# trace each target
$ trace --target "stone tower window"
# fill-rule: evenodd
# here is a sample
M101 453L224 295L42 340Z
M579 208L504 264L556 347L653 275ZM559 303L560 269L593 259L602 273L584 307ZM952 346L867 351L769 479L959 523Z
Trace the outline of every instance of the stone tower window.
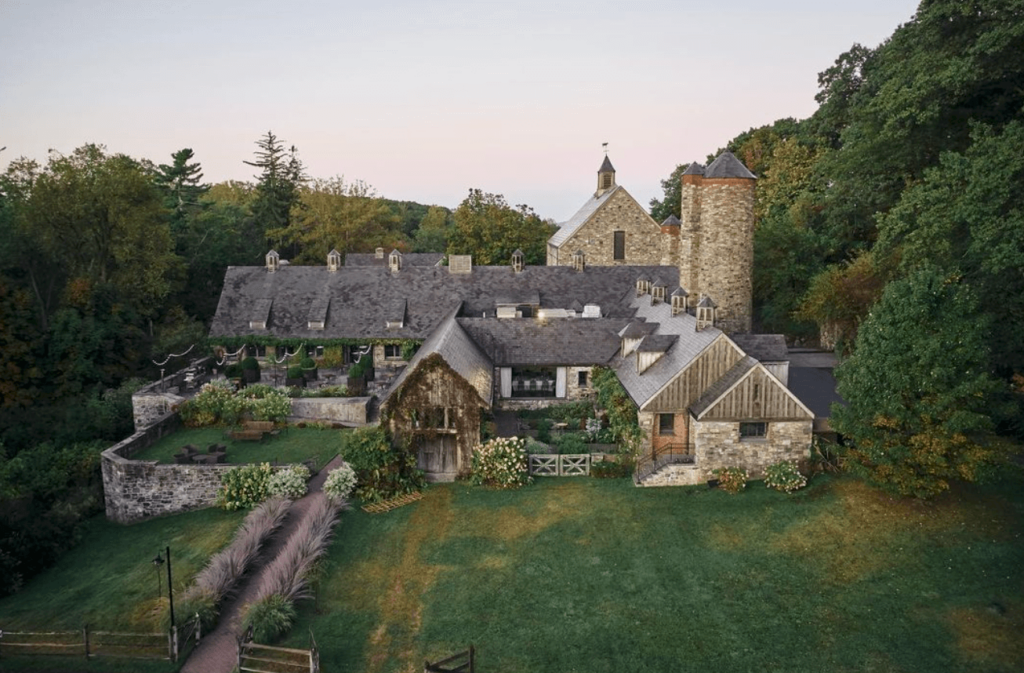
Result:
M389 267L392 272L398 272L401 268L401 253L396 249L389 254Z
M613 260L620 261L625 259L625 239L626 231L613 231Z
M522 271L524 267L524 253L520 250L522 249L518 249L513 252L512 257L512 267L515 272L518 273Z
M280 256L276 251L270 250L266 256L266 267L268 272L273 272L277 271L280 265Z
M327 258L328 271L332 273L337 272L341 265L341 255L336 249L332 249Z

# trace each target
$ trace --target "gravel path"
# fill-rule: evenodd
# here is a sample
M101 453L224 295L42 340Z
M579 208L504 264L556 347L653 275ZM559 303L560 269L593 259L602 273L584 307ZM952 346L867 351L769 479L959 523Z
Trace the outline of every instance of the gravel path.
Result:
M241 633L240 616L241 608L255 598L260 587L266 567L284 547L307 513L314 499L320 497L321 488L329 471L341 465L343 460L337 456L309 482L309 493L292 504L283 525L262 551L253 568L239 586L235 598L227 600L222 606L218 625L212 633L204 636L199 647L192 652L182 669L182 673L230 673L237 664L237 639Z

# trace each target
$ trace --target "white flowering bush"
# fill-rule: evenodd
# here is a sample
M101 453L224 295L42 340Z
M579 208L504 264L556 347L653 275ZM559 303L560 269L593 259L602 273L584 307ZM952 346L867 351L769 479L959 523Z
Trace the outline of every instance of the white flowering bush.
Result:
M263 463L236 467L225 472L221 478L221 487L218 491L217 498L218 505L229 511L246 508L252 508L268 498L268 484L273 471L268 463Z
M348 498L355 486L357 478L354 469L347 463L343 463L342 465L330 471L323 485L323 492L329 497L336 499L343 499Z
M233 391L227 382L211 382L203 385L198 394L182 403L178 409L180 417L187 427L199 427L214 424L220 419L225 403L233 397Z
M788 493L792 493L794 491L804 487L807 482L806 477L799 472L797 465L795 461L781 461L768 466L765 470L765 483L768 487Z
M291 411L291 402L287 394L266 385L256 384L243 389L237 393L225 382L212 382L204 385L195 397L182 403L178 408L179 414L185 424L190 427L199 427L221 423L232 425L239 423L243 418L250 417L255 420L279 422L285 420Z
M270 496L279 496L293 500L300 498L308 492L307 482L310 476L310 470L303 465L296 465L288 469L275 472L268 479L267 489Z
M499 488L517 488L532 482L528 468L527 444L525 439L512 437L514 438L496 438L476 447L473 454L471 479L474 483Z

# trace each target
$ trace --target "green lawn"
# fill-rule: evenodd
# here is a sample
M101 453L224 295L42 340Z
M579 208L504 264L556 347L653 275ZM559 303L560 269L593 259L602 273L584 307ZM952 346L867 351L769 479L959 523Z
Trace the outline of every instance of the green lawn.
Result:
M173 576L176 595L183 590L212 554L228 543L246 513L208 509L174 516L154 519L127 526L109 522L101 514L89 522L81 543L61 558L56 565L37 576L21 591L0 601L0 629L10 631L32 631L77 630L87 623L92 630L158 633L168 608L166 566L161 568L160 585L163 594L158 597L157 572L151 560L167 546L171 547ZM84 658L67 659L48 657L36 657L13 660L5 657L0 663L0 670L69 670L69 661L74 661L73 670L174 670L178 667L167 662L122 661L105 658L94 659L86 666Z
M183 428L161 439L154 445L132 456L135 460L156 460L162 463L174 463L173 457L184 445L192 444L205 452L210 444L223 444L227 446L226 462L239 464L268 462L287 463L298 463L312 458L318 471L337 454L341 445L340 433L347 432L346 430L289 427L276 436L266 436L262 442L233 441L225 437L228 428L219 427Z
M853 480L818 478L809 488L788 497L755 483L737 497L704 488L636 489L629 480L547 479L518 492L491 491L459 483L431 487L420 502L380 516L348 511L339 525L316 610L307 601L287 645L308 647L310 627L319 643L324 670L374 673L411 670L474 643L481 671L647 671L706 670L751 671L1016 671L1024 668L1024 542L1021 538L1024 500L1020 483L959 491L930 504L894 500Z

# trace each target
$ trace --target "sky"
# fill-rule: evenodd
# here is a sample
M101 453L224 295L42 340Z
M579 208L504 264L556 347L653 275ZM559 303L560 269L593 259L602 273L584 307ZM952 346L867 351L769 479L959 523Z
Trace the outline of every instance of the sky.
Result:
M605 141L620 184L642 205L663 194L660 183L679 164L703 160L741 132L787 117L806 118L816 109L817 76L855 43L875 47L912 16L918 2L909 0L734 0L727 2L680 0L492 1L482 0L389 1L137 0L0 0L0 148L0 167L21 156L44 162L51 148L66 154L89 141L154 163L169 163L172 152L191 147L209 182L253 179L255 142L269 130L297 149L310 177L366 181L383 197L456 207L472 187L504 195L509 203L529 205L542 217L564 222L594 190Z

